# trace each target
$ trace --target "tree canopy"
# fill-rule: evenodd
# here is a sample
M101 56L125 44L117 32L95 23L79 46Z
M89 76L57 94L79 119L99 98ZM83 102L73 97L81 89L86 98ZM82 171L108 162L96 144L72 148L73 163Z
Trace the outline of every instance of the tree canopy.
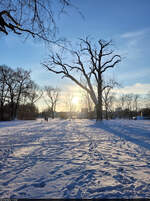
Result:
M57 27L55 22L55 18L56 14L60 14L60 13L64 12L65 8L71 5L71 4L70 0L1 0L0 3L0 33L2 33L7 35L11 32L15 32L14 33L19 35L23 35L27 37L31 35L31 36L48 41L54 41L54 38L56 33Z

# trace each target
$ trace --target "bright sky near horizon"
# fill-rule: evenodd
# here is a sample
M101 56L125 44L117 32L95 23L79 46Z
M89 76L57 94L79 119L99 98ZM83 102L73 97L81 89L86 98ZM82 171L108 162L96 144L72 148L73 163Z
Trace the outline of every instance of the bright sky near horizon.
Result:
M84 16L84 20L76 9L70 8L69 7L67 16L63 14L56 20L59 30L58 37L64 37L71 41L75 41L79 38L87 36L91 36L96 41L100 39L112 39L118 52L122 55L123 59L121 63L114 69L113 73L115 77L127 91L132 91L136 90L136 92L143 93L150 90L150 0L125 0L127 1L119 0L74 0L73 3L77 6ZM54 86L61 87L73 83L67 80L60 78L44 69L40 64L44 59L48 57L48 51L45 46L38 42L34 42L30 39L25 41L20 37L12 33L7 36L3 35L0 39L0 65L4 64L13 68L21 67L32 71L32 79L40 85L43 86L48 84Z

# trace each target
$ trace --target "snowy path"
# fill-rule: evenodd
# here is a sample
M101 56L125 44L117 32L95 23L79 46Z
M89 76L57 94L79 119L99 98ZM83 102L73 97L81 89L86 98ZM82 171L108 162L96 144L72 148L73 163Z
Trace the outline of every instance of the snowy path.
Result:
M150 198L150 121L128 121L119 120L105 121L99 124L89 120L50 120L49 122L33 121L0 122L0 198Z

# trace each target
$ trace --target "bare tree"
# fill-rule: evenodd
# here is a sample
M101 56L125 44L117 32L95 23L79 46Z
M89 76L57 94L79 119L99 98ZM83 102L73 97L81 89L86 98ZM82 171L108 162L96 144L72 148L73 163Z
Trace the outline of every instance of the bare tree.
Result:
M126 99L125 94L121 94L121 96L119 98L119 105L121 108L121 110L124 110L125 108L125 101Z
M145 108L150 108L150 91L148 91L144 98L143 102L145 102Z
M7 98L10 110L10 118L11 120L14 119L14 114L15 102L16 94L15 92L17 84L16 81L15 71L10 68L6 66L4 70L3 71L4 79L5 83L7 86Z
M113 79L108 80L110 81L104 82L104 84L103 85L108 87L104 87L104 89L102 95L103 101L103 105L105 109L105 116L108 121L109 117L108 113L112 113L112 109L113 103L115 99L114 94L112 91L114 88L115 87L119 86L119 84Z
M5 66L1 66L0 69L0 89L1 87L0 97L1 105L0 103L1 115L1 120L3 120L4 109L4 105L9 105L10 120L16 118L17 112L21 98L24 94L27 94L31 86L31 82L30 73L29 71L26 71L21 68L19 68L16 70L14 70L9 67Z
M56 29L55 16L56 12L58 11L57 15L58 14L63 13L66 7L70 6L71 4L71 0L35 0L1 0L0 3L0 32L5 34L8 35L10 31L12 31L16 34L27 34L27 36L31 35L35 37L43 39L47 41L51 41L50 38L53 41L57 28Z
M140 95L138 94L133 94L133 110L137 113L139 106L139 101Z
M102 120L102 94L103 90L108 86L103 86L103 78L102 76L105 71L111 68L114 68L121 60L121 59L120 55L116 54L115 55L113 50L109 49L112 43L109 41L107 42L103 40L99 40L97 44L92 44L92 42L87 38L85 39L80 39L79 49L78 51L74 50L70 52L74 59L71 64L68 61L67 63L63 57L59 54L58 53L50 55L50 59L46 62L43 63L43 66L47 68L50 71L57 74L62 74L64 79L64 77L65 77L70 79L87 92L90 96L95 106L97 116L97 120ZM96 84L96 91L95 91L93 83L94 81Z
M132 106L133 94L126 94L125 97L126 108L130 111L132 110Z
M31 87L29 91L28 90L27 99L29 99L29 101L31 104L32 105L36 103L43 95L43 92L40 88L36 83L32 81L31 83Z
M0 120L3 121L4 119L4 107L6 103L7 105L8 101L8 92L9 94L7 83L6 85L6 80L10 79L9 78L8 73L10 70L11 69L4 65L2 66L0 66Z
M15 103L14 114L14 118L16 118L17 114L17 112L21 98L21 96L26 95L24 94L28 94L28 92L32 86L32 83L30 75L31 72L29 71L24 70L21 68L17 68L16 72L14 72L15 84L14 92L14 96L16 100Z
M75 105L73 103L73 98L74 96L70 93L69 92L65 98L65 103L66 107L69 112L69 118L72 119L73 112L75 109Z
M60 89L51 87L52 86L45 86L45 91L48 98L48 101L46 101L49 106L51 110L52 116L53 119L54 117L54 113L55 113L58 100L60 92Z

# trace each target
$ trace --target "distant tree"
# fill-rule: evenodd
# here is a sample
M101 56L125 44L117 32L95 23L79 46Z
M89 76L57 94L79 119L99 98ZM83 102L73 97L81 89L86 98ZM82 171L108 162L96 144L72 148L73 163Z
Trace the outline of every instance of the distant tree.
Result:
M125 94L121 94L119 98L119 106L123 111L125 108Z
M110 88L108 88L108 89L104 91L103 96L103 101L105 113L105 117L107 120L112 118L113 114L112 116L114 109L113 105L114 106L115 99L116 101L115 94L110 92Z
M54 88L50 86L45 86L45 89L44 87L46 94L46 95L48 98L47 102L46 100L47 105L49 105L51 112L53 120L55 116L54 117L55 110L56 112L56 107L57 105L60 92L60 89L58 88Z
M70 79L87 92L90 96L95 106L97 116L97 120L102 120L102 94L103 90L108 86L103 86L103 73L108 70L108 69L113 68L120 62L121 62L121 58L119 54L114 54L114 51L110 49L111 43L112 45L111 41L105 42L107 41L101 40L98 41L98 45L94 44L87 38L86 39L82 39L80 40L79 49L78 51L74 50L68 53L72 56L73 56L73 60L70 64L70 62L66 62L64 58L60 54L56 53L57 54L51 54L49 59L48 61L43 63L43 66L47 68L50 71L57 74L62 74L64 79L64 77L65 77ZM96 89L95 91L94 84L92 83L96 83ZM67 58L69 58L69 55L67 55Z
M30 90L28 91L27 98L29 101L29 103L34 104L43 96L43 92L40 88L36 83L32 81L31 84Z
M8 74L10 70L9 68L4 65L2 66L0 66L0 121L3 121L4 120L4 116L5 106L8 102L8 85L6 84L6 80L10 79L9 78Z
M133 116L137 116L138 114L139 109L139 105L140 95L131 93L127 94L121 94L118 101L119 103L118 105L121 110L120 111L120 116L123 117L131 119Z
M14 81L16 81L14 90L14 94L16 101L15 107L14 110L14 118L16 118L17 114L17 112L21 98L22 95L28 94L29 89L32 87L32 83L30 75L31 72L29 71L24 70L21 68L17 68L16 72L14 74L16 80Z
M49 105L48 106L48 107L42 110L42 113L41 111L39 115L41 115L39 116L43 118L47 117L47 118L51 116L51 113Z
M140 111L143 117L145 117L149 119L150 119L150 108L142 108L144 109L140 109L142 110Z
M130 111L132 110L132 106L133 94L126 94L125 97L126 108Z
M1 91L0 92L0 120L4 120L4 113L6 113L7 110L8 112L10 114L5 115L6 116L11 120L15 119L17 117L17 113L19 106L22 101L23 97L25 97L29 96L31 88L32 88L33 82L31 79L30 75L30 71L23 70L22 68L18 68L15 70L11 68L4 65L2 66L0 66L0 87ZM7 109L6 108L7 105Z
M14 70L9 67L5 66L3 66L3 75L4 81L7 86L6 92L7 94L7 104L9 105L10 111L10 119L13 119L14 117L15 100L15 90L17 83L16 84L16 79Z
M148 91L144 98L145 106L146 108L150 108L150 91Z
M104 86L107 86L103 91L102 95L103 105L105 109L105 117L107 120L113 116L111 115L108 114L112 114L113 110L112 112L113 103L115 100L114 93L112 93L112 89L113 91L114 87L119 86L119 82L118 84L114 79L110 79L109 81L106 82L108 83L104 82Z
M24 34L22 35L28 34L25 36L33 35L31 36L36 37L42 39L46 41L54 41L53 39L55 35L57 28L56 29L55 17L56 13L59 14L64 12L66 7L70 6L71 4L71 0L34 0L1 0L0 3L0 32L5 34L8 35L10 31L14 32L14 33L19 35Z
M33 104L28 103L24 105L21 104L19 107L18 112L18 116L17 114L18 119L23 120L35 120L37 118L38 114L38 108Z
M71 120L72 118L73 113L75 110L75 106L73 102L73 96L74 98L73 94L69 93L67 93L67 95L65 97L65 104L66 108L69 113L69 116L68 116Z
M139 103L140 95L138 94L133 94L133 112L134 110L137 114L139 107Z

